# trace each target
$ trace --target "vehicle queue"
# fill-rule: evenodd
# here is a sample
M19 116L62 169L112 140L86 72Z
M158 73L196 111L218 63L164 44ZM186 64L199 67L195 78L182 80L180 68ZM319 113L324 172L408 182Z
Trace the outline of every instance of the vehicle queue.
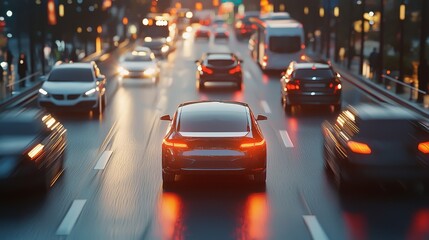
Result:
M399 107L385 106L377 108L371 105L347 106L342 112L342 79L329 63L310 62L306 56L302 24L286 15L265 15L260 18L249 13L249 17L238 17L234 25L234 32L240 41L250 36L248 47L250 55L263 71L276 70L283 71L279 80L279 97L287 115L293 115L295 108L303 108L308 105L316 105L330 110L338 116L334 122L326 122L322 124L324 164L328 174L341 192L361 183L395 182L399 179L409 182L418 181L428 181L424 168L429 165L429 129L419 117ZM169 121L169 127L162 143L162 177L165 187L174 186L176 175L199 174L221 175L228 174L246 175L256 183L265 185L267 170L267 145L258 122L268 118L262 115L255 115L248 104L232 101L207 100L180 103L173 116L165 115L160 119ZM38 101L40 107L54 113L65 111L91 111L101 115L106 107L106 79L94 62L88 63L64 63L54 67L39 90ZM33 128L21 126L20 131L8 131L5 124L0 125L0 139L6 136L14 135L18 138L32 134L42 136L29 139L17 153L22 154L22 164L31 166L22 172L20 164L0 165L1 180L15 181L15 171L24 174L39 174L43 180L41 186L52 186L63 170L66 136L63 126L43 109L39 111L31 124L39 124L39 131L35 133ZM165 59L173 48L163 39L150 39L146 37L141 44L122 57L118 71L121 81L158 82L162 69L154 55ZM209 82L233 83L240 92L243 85L242 60L232 52L208 52L195 61L197 87L201 91L210 87ZM194 38L230 41L230 29L218 16L211 26L196 26ZM29 119L23 114L15 114L13 118L21 124L20 119ZM10 118L3 113L0 121ZM2 158L13 159L7 152ZM183 26L183 35L189 31Z

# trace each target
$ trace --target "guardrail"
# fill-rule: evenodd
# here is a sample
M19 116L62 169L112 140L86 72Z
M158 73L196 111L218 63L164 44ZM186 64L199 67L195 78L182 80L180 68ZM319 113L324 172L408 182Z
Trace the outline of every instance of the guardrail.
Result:
M36 80L35 78L37 77L42 75L41 72L37 72L35 73L34 73L23 78L18 80L19 81L14 81L10 83L5 86L7 90L8 89L14 89L15 85L19 84L26 81L27 80L31 80L33 77L34 79L32 81L34 82Z
M410 95L409 98L410 101L413 100L413 94L422 93L420 94L427 95L427 92L419 89L414 86L413 87L414 82L411 82L408 84L398 80L398 79L392 77L384 74L381 75L383 82L387 82L384 80L387 80L395 83L396 85L396 89L398 86L398 84L405 87L405 88L409 88Z

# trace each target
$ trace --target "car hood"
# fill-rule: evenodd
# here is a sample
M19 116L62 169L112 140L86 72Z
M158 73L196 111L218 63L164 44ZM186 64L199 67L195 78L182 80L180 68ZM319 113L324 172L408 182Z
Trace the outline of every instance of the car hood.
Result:
M144 70L150 68L154 68L155 66L156 65L152 62L148 62L150 61L146 62L123 62L119 65L122 67L127 70L131 71L136 70Z
M12 175L16 168L19 164L22 159L21 155L22 156L29 147L34 140L34 136L22 136L16 137L7 136L0 137L0 178L6 178L11 175Z
M51 94L81 94L91 89L92 88L96 87L96 86L94 82L57 82L47 81L43 83L42 88L46 91Z

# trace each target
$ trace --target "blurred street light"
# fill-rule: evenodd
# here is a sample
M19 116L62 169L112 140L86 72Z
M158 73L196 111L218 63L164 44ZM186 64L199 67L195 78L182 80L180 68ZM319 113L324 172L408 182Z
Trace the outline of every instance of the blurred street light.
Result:
M402 82L404 81L403 65L404 57L404 23L406 16L406 9L405 2L402 0L399 11L399 25L400 29L399 40L399 78L398 80ZM396 93L403 93L403 87L401 84L397 84L396 87Z
M334 10L335 24L335 36L334 45L335 43L334 50L334 61L337 62L338 62L338 30L337 31L338 25L338 19L340 15L340 10L338 6L335 6Z

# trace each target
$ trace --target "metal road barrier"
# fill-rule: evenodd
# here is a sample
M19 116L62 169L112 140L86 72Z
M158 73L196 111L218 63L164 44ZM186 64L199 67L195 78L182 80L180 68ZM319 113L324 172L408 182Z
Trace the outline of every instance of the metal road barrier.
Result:
M414 95L420 93L422 94L427 98L427 92L419 89L413 86L414 82L412 82L408 84L398 80L399 79L394 78L390 76L386 75L383 74L382 77L384 81L382 82L387 82L384 80L387 80L395 83L397 88L397 86L398 84L404 86L404 87L409 89L410 94L409 99L410 101L414 99L413 96ZM428 102L424 102L424 106L426 107L428 106L429 108L429 97L427 100Z

